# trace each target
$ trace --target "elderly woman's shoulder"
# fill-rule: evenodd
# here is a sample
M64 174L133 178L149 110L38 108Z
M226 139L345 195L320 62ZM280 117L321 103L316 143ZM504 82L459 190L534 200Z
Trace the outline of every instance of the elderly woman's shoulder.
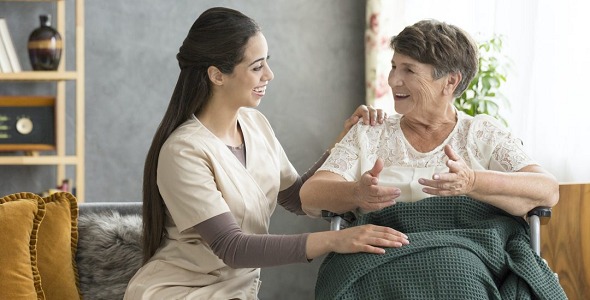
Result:
M474 116L470 116L464 113L460 112L463 116L459 118L470 125L467 125L472 129L486 129L486 131L508 131L507 127L497 119L489 115L485 114L479 114Z
M377 123L373 125L364 124L362 119L357 122L349 131L352 136L357 138L363 136L367 136L371 138L377 138L383 135L390 135L395 134L395 132L399 130L399 121L402 116L396 115L391 115L384 119L382 123Z
M388 131L395 130L399 128L401 119L403 115L399 114L395 114L389 115L385 118L381 124L377 123L374 125L366 125L362 124L362 120L359 121L364 129L362 130L373 131L378 131L380 132L385 130Z
M388 126L399 126L401 119L403 115L401 114L395 113L390 115L385 119L384 120L383 124L385 124Z

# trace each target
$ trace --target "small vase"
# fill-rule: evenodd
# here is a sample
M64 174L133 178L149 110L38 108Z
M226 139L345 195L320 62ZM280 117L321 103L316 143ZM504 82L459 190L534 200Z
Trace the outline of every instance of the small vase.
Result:
M51 27L51 15L39 15L40 23L40 27L36 29L30 34L28 42L28 49L31 65L34 70L57 70L61 58L62 48L62 41L61 36L58 31Z

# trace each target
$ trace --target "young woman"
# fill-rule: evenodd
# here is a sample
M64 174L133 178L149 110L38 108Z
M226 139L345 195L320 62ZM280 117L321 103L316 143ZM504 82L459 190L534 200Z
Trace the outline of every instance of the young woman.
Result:
M300 176L289 161L265 117L256 109L274 75L269 67L267 42L255 21L237 11L225 8L211 8L203 13L193 24L177 56L181 70L177 84L164 117L155 135L147 157L144 173L144 244L145 264L129 283L125 299L258 299L260 267L306 262L329 252L350 253L357 252L384 253L383 247L398 247L408 243L406 236L390 228L371 225L340 231L308 233L296 235L268 235L270 216L278 203L294 213L303 214L298 190L309 175ZM338 141L361 117L365 120L384 117L373 110L361 105L346 123ZM313 173L327 157L327 152L307 173Z

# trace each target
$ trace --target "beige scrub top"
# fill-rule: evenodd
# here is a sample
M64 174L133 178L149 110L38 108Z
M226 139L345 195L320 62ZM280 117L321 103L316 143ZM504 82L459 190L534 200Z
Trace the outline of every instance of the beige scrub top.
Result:
M381 158L384 163L384 167L379 177L379 185L398 187L401 191L401 195L395 200L399 202L413 202L432 196L421 191L424 186L417 181L421 178L431 178L436 173L445 173L450 171L446 165L448 158L444 151L444 146L449 144L456 153L474 170L490 170L506 172L515 172L528 165L536 164L534 160L525 152L521 141L510 133L504 126L491 116L481 114L473 117L457 110L457 123L453 130L443 142L432 150L425 153L417 151L406 139L400 125L402 115L398 114L390 116L381 124L370 126L359 124L355 125L335 147L328 158L318 170L329 171L340 175L348 181L356 181L367 171L372 169L377 158Z
M298 173L289 161L266 118L257 110L243 107L238 114L238 121L243 133L246 150L246 168L242 165L235 155L194 116L174 131L162 147L159 158L157 183L167 209L166 234L163 244L149 262L138 271L128 285L125 299L256 299L260 283L260 268L232 269L216 256L193 227L201 222L226 212L231 211L242 231L249 234L267 234L271 215L276 207L278 193L292 185L298 177Z

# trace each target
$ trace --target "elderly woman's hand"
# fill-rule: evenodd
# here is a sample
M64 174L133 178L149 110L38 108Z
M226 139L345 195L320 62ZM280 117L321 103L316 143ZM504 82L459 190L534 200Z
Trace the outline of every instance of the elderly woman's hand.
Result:
M443 148L448 158L447 165L449 168L449 172L447 173L434 174L431 180L423 178L419 179L419 183L427 187L422 190L428 194L442 196L465 195L472 191L475 183L475 172L467 165L463 159L454 152L450 145L447 145Z
M372 169L364 173L358 182L358 186L357 195L358 203L357 203L359 212L364 213L376 211L395 204L396 203L395 199L400 196L401 192L399 188L388 186L378 186L379 179L379 175L382 170L384 165L382 160L378 157Z

